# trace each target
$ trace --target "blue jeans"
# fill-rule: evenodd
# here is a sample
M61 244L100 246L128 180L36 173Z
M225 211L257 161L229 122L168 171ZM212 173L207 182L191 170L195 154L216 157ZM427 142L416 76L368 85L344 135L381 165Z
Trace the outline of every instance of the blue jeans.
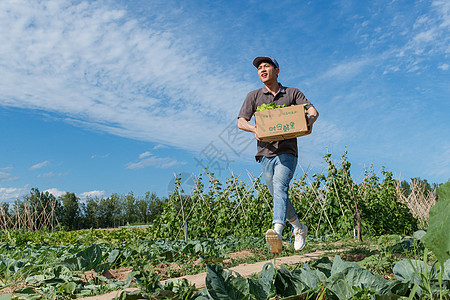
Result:
M273 224L278 223L285 225L286 220L292 221L298 216L289 198L288 193L290 182L293 177L297 163L297 157L289 154L281 154L272 158L262 157L260 161L264 177L269 190L273 198Z

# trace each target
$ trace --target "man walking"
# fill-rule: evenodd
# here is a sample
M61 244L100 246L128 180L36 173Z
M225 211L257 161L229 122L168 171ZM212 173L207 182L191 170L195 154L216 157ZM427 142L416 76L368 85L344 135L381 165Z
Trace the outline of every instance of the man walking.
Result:
M258 69L258 75L264 86L247 94L238 116L238 127L244 131L253 132L257 141L257 153L255 158L261 165L263 173L266 183L273 198L273 229L269 229L266 233L266 240L271 247L271 253L280 253L282 250L282 231L287 220L291 223L294 228L294 233L295 239L294 246L295 250L299 251L303 249L308 228L298 220L296 212L288 196L289 184L293 177L297 163L298 157L297 138L271 142L263 142L257 137L256 130L257 123L255 126L249 123L250 120L256 111L257 107L263 104L275 103L277 105L301 105L306 104L307 122L311 131L313 123L318 119L318 112L314 107L298 89L283 86L278 82L279 66L278 62L272 57L258 57L254 59L253 64Z

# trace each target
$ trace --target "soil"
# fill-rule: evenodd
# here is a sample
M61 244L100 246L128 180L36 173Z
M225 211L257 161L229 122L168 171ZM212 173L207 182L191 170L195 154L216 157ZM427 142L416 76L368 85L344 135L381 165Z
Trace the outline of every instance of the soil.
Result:
M16 290L19 289L25 288L28 286L24 284L14 284L0 290L0 296L4 295L5 294L11 293Z
M132 271L132 267L125 267L127 268L113 269L104 271L101 275L109 279L118 280L124 282L128 279L128 274ZM98 274L95 270L90 270L92 271L85 272L81 280L85 283L95 278Z

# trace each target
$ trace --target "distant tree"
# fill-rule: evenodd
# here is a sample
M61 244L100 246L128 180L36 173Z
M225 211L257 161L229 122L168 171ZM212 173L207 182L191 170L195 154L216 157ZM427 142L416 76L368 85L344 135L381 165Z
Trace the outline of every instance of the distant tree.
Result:
M83 223L83 227L86 228L98 228L99 226L99 204L100 200L97 198L88 198L83 206L83 219L84 219Z
M108 198L109 202L109 207L112 213L112 223L110 223L109 227L117 227L123 225L124 225L124 221L123 208L120 198L121 198L119 194L114 193Z
M122 200L124 211L124 223L128 224L132 224L137 221L137 211L136 200L134 196L133 192L129 192L128 194L123 197L123 202Z
M155 220L154 219L164 211L164 204L167 202L167 198L159 199L161 198L156 197L156 194L152 194L151 200L149 203L149 209L148 222L151 223Z
M405 180L404 180L400 182L400 187L401 193L402 193L404 197L408 197L409 196L411 192L411 188L409 182L408 182Z
M80 207L79 200L74 193L67 193L59 198L62 203L62 212L60 220L60 224L69 230L74 230L80 228L79 220L80 214Z
M100 199L98 210L99 222L99 226L103 228L112 227L116 227L121 225L122 209L120 198L119 194L113 194L109 197Z
M138 218L140 223L141 222L147 224L151 222L155 217L154 214L156 214L162 211L162 207L160 199L157 197L156 193L153 193L147 192L144 198L136 201L137 214L139 218Z
M36 188L32 188L29 195L24 196L24 199L22 208L25 210L27 221L25 222L27 227L31 230L39 230L44 227L53 228L58 222L58 220L61 215L61 210L62 208L60 202L53 195L48 192L41 192ZM19 216L20 218L24 216Z
M141 223L147 224L148 223L149 209L149 203L146 198L141 198L143 199L138 199L136 202L137 213L138 217L138 222Z
M112 210L110 207L109 198L100 198L99 202L98 211L98 224L99 228L105 228L110 227L110 224L112 224L113 214Z

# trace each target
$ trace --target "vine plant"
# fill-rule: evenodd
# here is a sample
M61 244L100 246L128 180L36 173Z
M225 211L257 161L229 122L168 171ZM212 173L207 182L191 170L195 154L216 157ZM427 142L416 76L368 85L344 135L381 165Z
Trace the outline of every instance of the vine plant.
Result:
M298 179L294 178L290 191L290 198L302 221L318 236L329 234L340 236L361 236L361 232L366 235L380 235L394 233L412 233L417 229L418 223L405 204L399 201L395 181L391 172L381 169L382 181L372 169L366 170L363 182L357 184L351 176L350 170L351 164L347 159L347 152L343 153L339 164L333 162L331 153L325 154L326 171L320 174L314 174L311 179L306 173ZM181 189L181 179L177 178L175 188L165 205L163 213L156 218L152 227L152 235L156 238L179 239L183 238L183 231L187 228L187 236L192 239L233 236L260 236L271 226L272 216L272 199L267 187L259 177L253 177L249 185L233 174L223 184L210 172L206 171L199 175L191 193L187 194ZM208 187L204 183L204 176L208 177Z

